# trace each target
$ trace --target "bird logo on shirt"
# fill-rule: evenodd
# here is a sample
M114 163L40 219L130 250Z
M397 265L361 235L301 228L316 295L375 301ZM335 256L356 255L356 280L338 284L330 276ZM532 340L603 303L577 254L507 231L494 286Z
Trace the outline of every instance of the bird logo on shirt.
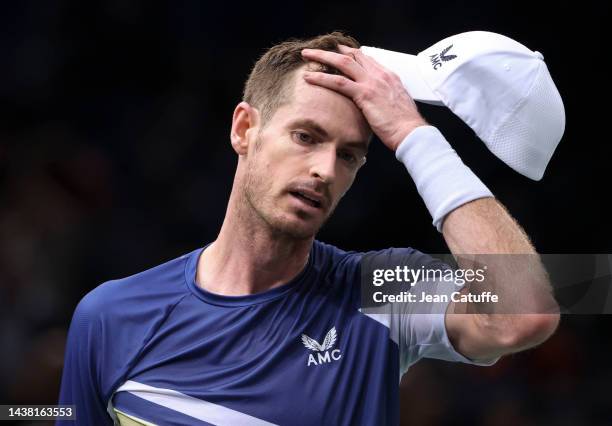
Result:
M338 361L341 357L340 349L331 350L335 344L338 338L336 329L333 326L324 337L322 344L305 334L301 334L301 339L304 346L309 350L315 352L309 354L307 366L313 365L319 365L323 363L329 363L333 361Z
M325 351L333 347L337 339L337 333L335 327L332 327L328 332L325 337L322 344L320 344L315 340L305 334L302 334L302 341L305 347L311 350L316 352L320 352Z

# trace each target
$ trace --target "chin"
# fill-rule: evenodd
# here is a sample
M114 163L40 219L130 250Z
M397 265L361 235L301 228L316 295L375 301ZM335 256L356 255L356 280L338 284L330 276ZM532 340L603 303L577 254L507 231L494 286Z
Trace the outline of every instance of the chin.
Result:
M259 199L254 197L247 191L245 193L248 204L253 209L250 211L260 217L275 234L297 240L306 240L315 236L326 220L328 216L321 212L315 215L294 207L286 206L281 203L263 202Z
M269 224L276 232L286 235L292 238L302 240L314 237L321 227L323 225L312 219L313 218L308 219L292 215L294 217L285 217L275 218L275 220L270 221Z
M296 223L299 221L288 221L284 223L278 224L276 226L272 226L275 230L292 238L301 240L308 239L314 237L320 228L320 226L314 226L309 224L301 223Z

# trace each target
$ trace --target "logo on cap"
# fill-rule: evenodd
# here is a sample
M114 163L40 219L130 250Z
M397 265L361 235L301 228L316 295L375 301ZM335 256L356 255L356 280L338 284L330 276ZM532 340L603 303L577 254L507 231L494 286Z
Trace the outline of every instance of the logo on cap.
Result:
M442 66L443 62L447 62L456 58L458 56L454 55L447 55L448 51L454 46L452 44L442 50L440 54L438 54L430 55L430 60L432 64L434 70L436 70Z

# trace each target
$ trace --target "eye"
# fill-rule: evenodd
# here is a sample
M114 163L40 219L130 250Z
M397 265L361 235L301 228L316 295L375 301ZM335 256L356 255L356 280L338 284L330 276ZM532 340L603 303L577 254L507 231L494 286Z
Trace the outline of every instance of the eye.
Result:
M313 137L309 134L305 132L301 131L294 131L291 133L294 140L299 143L304 144L312 144L315 142Z
M340 151L337 156L350 165L355 165L357 162L357 157L352 153L348 151Z

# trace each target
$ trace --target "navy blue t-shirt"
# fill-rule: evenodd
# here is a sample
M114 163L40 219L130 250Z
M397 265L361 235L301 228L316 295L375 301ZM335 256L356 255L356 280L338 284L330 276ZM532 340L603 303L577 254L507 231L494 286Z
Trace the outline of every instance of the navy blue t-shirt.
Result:
M195 283L196 266L203 248L133 276L104 283L85 296L76 308L69 331L61 389L60 404L76 404L77 424L88 425L122 424L167 425L225 424L334 425L378 425L399 423L399 380L409 366L424 357L471 362L453 349L446 332L443 311L425 315L365 315L360 308L360 261L364 253L347 252L315 240L304 270L289 283L258 294L243 296L222 296L205 291ZM374 254L399 256L415 268L435 262L432 257L410 248L390 248Z

